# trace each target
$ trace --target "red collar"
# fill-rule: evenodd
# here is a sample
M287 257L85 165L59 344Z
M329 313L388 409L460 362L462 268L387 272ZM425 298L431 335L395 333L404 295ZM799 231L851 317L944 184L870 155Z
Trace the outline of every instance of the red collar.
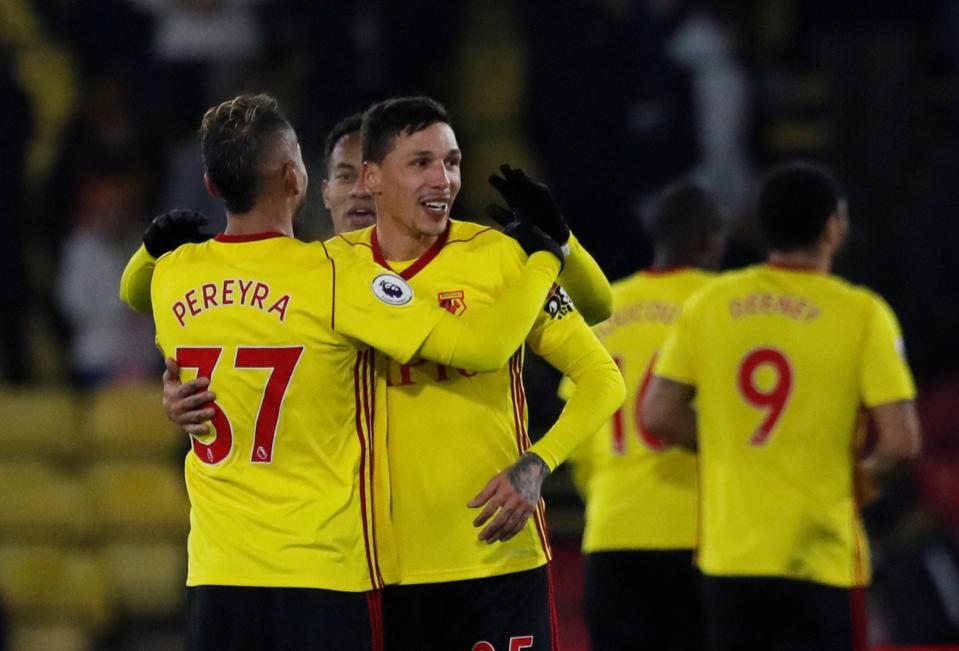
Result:
M651 275L661 275L685 271L692 269L692 267L687 265L674 265L657 268L647 268L641 271L644 273Z
M767 261L765 265L770 268L791 271L803 272L821 274L825 275L827 272L812 266L797 264L793 264Z
M418 258L408 267L397 274L405 280L408 280L421 270L435 258L448 241L452 221L448 221L447 227L430 248ZM378 240L376 226L374 226L371 232L371 245L374 261L385 268L392 270L388 262L383 255Z
M280 237L287 237L283 234L278 232L263 232L238 235L230 235L222 233L217 234L214 238L215 241L223 243L241 243L257 241Z

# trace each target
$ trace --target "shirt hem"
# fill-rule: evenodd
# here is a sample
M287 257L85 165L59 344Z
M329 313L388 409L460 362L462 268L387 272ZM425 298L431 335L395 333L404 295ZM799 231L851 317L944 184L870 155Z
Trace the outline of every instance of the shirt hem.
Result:
M535 569L547 564L547 559L544 557L507 566L485 567L451 570L444 572L416 573L412 574L401 572L401 579L398 585L407 585L431 583L441 583L464 580L492 577Z
M192 576L187 578L186 586L191 587L215 585L216 586L243 587L303 588L318 589L341 592L367 592L374 589L371 583L343 583L318 581L316 577L278 576L228 577L212 575L213 576Z

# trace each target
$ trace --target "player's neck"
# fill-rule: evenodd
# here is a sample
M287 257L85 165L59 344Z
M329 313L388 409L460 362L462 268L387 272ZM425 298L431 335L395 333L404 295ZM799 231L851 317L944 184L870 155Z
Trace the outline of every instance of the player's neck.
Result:
M654 259L649 269L653 271L672 270L689 267L697 266L696 261L686 256L677 255L672 252L656 251L654 254Z
M292 216L285 210L279 210L259 207L255 207L247 213L235 213L227 212L227 222L224 234L229 235L248 235L260 233L276 232L293 238Z
M440 235L429 235L412 232L403 225L388 219L377 219L376 227L377 239L383 257L388 261L404 261L417 259L428 251L439 239Z
M832 266L832 257L828 252L818 249L814 250L793 251L787 252L774 251L769 254L768 260L769 264L781 267L813 271L830 274Z

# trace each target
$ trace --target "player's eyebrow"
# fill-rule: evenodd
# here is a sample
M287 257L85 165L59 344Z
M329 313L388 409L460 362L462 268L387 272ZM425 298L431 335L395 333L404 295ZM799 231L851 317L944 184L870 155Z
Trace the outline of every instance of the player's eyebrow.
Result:
M410 157L434 157L435 153L431 150L418 150L410 153ZM452 156L462 156L461 151L457 148L452 148L442 157L445 158Z
M334 166L334 170L338 170L343 169L351 170L356 169L356 166L351 163L345 162L339 162Z

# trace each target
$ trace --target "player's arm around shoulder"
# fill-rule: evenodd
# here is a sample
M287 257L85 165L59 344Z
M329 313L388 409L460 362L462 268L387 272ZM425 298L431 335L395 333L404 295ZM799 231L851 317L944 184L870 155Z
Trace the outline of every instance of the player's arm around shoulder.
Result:
M863 401L875 426L878 435L872 455L876 460L872 463L884 464L913 459L920 453L921 435L920 426L914 403L915 387L907 361L900 326L893 310L879 295L866 290L867 306L860 363L860 389Z
M136 251L128 262L121 277L119 294L122 301L138 312L147 313L151 312L151 284L157 259L184 244L203 242L210 238L210 234L203 231L209 220L201 213L186 209L174 209L161 214L154 218L144 233L142 246Z
M137 312L142 313L148 313L152 312L151 295L151 285L156 263L156 258L149 254L145 247L141 245L127 263L120 280L119 296L123 302Z

